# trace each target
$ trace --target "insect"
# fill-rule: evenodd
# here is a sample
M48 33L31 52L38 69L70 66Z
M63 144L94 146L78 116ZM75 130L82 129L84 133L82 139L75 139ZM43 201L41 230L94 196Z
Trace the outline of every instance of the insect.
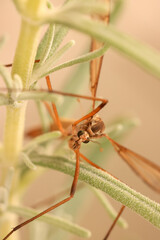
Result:
M51 85L49 77L47 77L47 84L50 92L61 94L65 96L80 97L84 99L100 101L102 102L99 105L89 113L72 124L72 132L68 133L62 126L57 110L53 102L52 104L52 108L46 103L47 108L50 113L54 111L56 118L56 122L61 132L65 135L70 135L71 137L69 141L69 145L71 149L75 152L76 158L76 164L75 173L69 197L68 197L56 204L50 207L44 211L40 213L34 217L20 224L13 229L3 240L5 240L14 232L36 219L50 211L67 202L71 200L74 196L76 189L78 180L79 172L79 165L80 157L95 167L105 171L104 169L93 163L83 155L80 151L80 147L82 143L86 144L93 139L97 139L103 137L107 138L111 143L116 151L122 159L124 159L135 172L152 188L158 192L160 192L160 167L155 164L151 163L150 161L143 157L124 147L112 139L104 133L105 126L102 120L97 114L107 103L108 101L104 99L77 95L75 94L61 93L57 91L53 91ZM120 213L117 217L117 219L125 207L123 206ZM109 238L107 236L105 239Z
M48 111L55 121L59 129L64 136L71 136L69 142L69 147L75 152L76 158L76 164L75 173L73 181L71 188L69 197L54 205L50 207L36 216L20 224L13 229L4 239L4 240L8 238L14 232L29 223L66 202L70 201L73 197L75 193L77 185L79 173L79 161L80 157L93 166L102 170L102 171L106 171L94 163L84 156L80 151L81 144L87 144L93 139L97 139L103 137L107 138L113 146L115 150L120 156L121 158L125 160L134 171L152 188L158 192L160 192L160 167L152 163L148 160L128 149L116 142L104 133L105 127L104 123L100 117L96 114L107 104L108 101L104 99L96 98L96 93L100 74L103 58L103 57L91 61L90 68L90 81L92 97L83 96L72 94L59 93L65 96L69 96L82 98L94 101L93 102L93 110L88 114L73 123L71 132L67 132L65 128L63 127L57 111L57 109L54 103L52 103L52 110L49 104L45 103L46 107ZM104 239L105 240L108 238L116 222L123 211L125 206L122 206L117 216L106 235ZM103 45L103 43L100 43L92 39L91 52L97 49ZM54 93L58 93L57 91L53 91L50 81L49 76L46 78L49 91ZM105 16L100 20L108 22L109 20L109 16ZM95 108L95 102L97 100L102 102L99 106ZM33 131L32 134L33 137Z

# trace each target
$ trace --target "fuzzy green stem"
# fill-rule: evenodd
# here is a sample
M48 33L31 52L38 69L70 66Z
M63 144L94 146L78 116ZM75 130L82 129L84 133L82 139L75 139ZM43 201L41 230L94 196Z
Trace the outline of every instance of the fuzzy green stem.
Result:
M23 85L25 89L29 87L32 72L35 58L38 45L39 35L40 26L30 25L32 24L22 19L20 34L16 51L13 64L12 73L12 78L16 73L21 77ZM17 158L22 147L22 142L24 129L25 111L26 108L24 104L20 108L16 109L12 107L8 107L7 109L6 122L4 136L4 155L5 159L8 163L12 163L12 165L15 165ZM40 7L44 7L43 6L46 0L39 0L35 1L29 0L26 5L28 11L34 11L35 15L40 11Z
M23 84L24 89L29 87L29 80L30 80L34 62L35 57L38 44L39 32L39 27L31 26L29 23L22 21L21 30L19 39L14 60L12 72L12 77L14 74L18 74L21 77ZM16 109L12 107L8 107L7 109L6 122L4 136L4 155L5 161L9 162L15 165L19 153L22 147L22 142L24 129L25 111L25 105L21 105L23 106L17 109Z
M12 70L12 77L14 74L18 74L21 78L23 83L24 88L28 89L33 67L35 58L38 44L39 37L39 33L40 27L38 26L33 26L29 23L24 21L22 21L20 34L18 43L15 56Z
M24 126L25 114L26 104L23 104L23 106L19 108L15 109L14 107L10 106L7 107L7 115L5 128L4 143L4 153L5 161L7 161L7 164L5 165L11 165L15 163L16 163L19 153L21 150L22 146L23 134L24 130Z
M12 73L12 78L16 73L21 77L24 89L25 88L26 90L29 86L32 72L35 58L38 45L39 38L40 26L30 25L32 24L22 19L20 34L15 55L13 64ZM12 165L15 165L20 151L22 147L22 142L24 129L25 111L26 108L24 104L19 109L15 109L12 107L8 107L7 109L6 122L4 136L4 153L5 161L12 163ZM37 1L28 0L26 7L28 11L34 11L35 15L39 13L40 9L44 7L46 0L35 0Z
M22 19L21 26L19 38L17 46L13 63L12 73L12 77L14 80L14 75L16 74L20 76L22 80L23 86L25 89L29 88L31 76L33 68L35 58L38 45L40 29L41 25L32 25L32 23ZM18 109L12 106L7 107L6 121L4 133L3 158L4 164L3 162L2 168L3 176L0 180L0 185L4 186L6 177L10 166L15 166L17 162L19 154L21 150L24 130L25 112L26 108L26 104L23 103ZM46 0L27 0L24 4L25 11L30 15L31 14L37 18L44 8L45 10ZM3 237L9 232L11 227L17 224L17 216L12 220L10 217L8 218L6 213L4 213L2 218L2 222L0 231L1 233L1 237ZM14 203L14 189L18 180L18 172L16 172L12 183L12 187L11 194L9 198L9 203ZM20 1L15 1L17 8L19 8ZM18 204L18 201L15 202ZM4 220L7 219L7 221ZM18 239L18 237L15 238Z

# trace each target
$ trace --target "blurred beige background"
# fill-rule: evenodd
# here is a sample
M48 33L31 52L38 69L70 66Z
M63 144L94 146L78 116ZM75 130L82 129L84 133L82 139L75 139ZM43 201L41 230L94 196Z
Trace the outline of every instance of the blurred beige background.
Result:
M97 95L109 99L109 103L107 107L103 109L101 115L107 122L115 117L120 115L137 116L141 121L141 125L133 130L122 143L129 148L159 164L160 149L159 145L160 127L160 82L156 79L122 56L111 48L105 56ZM127 0L122 13L117 24L119 29L150 45L155 48L160 50L160 29L159 25L160 19L160 2L156 0L151 1L147 0L136 1L132 0ZM0 55L0 63L11 63L13 58L18 36L20 19L13 5L12 1L6 0L1 0L0 7L0 35L6 33L10 36ZM129 229L124 231L117 226L109 240L118 239L127 239L131 240L135 239L156 240L160 239L160 232L150 224L130 210L126 209L123 215L128 221L129 225ZM111 155L111 159L107 167L108 171L122 180L132 187L156 201L160 200L159 196L150 189L137 178L120 158L115 153ZM85 210L86 214L81 221L82 225L87 227L92 230L93 234L91 239L96 240L102 240L111 222L97 200L96 200ZM42 198L52 192L54 193L54 181L62 182L63 174L50 172L44 178L41 184L41 191L37 192L32 195L35 199ZM85 44L89 42L89 38L72 30L66 39L75 39L76 43L72 50L67 57L69 58L76 56L84 49L86 49ZM39 122L39 118L34 110L34 104L30 104L27 114L26 128L33 126L33 122ZM54 75L55 83L55 89L60 89L60 86L72 69L71 68L62 72L58 72ZM0 118L0 135L2 138L5 111L1 107ZM120 204L113 201L114 206L119 210ZM32 198L28 197L28 201L32 202ZM73 239L81 239L73 237ZM52 182L53 184L47 184Z

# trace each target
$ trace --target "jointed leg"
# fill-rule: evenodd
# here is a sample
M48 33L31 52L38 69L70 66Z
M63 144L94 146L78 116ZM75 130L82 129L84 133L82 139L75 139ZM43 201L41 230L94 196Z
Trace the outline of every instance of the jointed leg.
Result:
M30 206L32 208L37 208L41 207L42 208L44 206L53 204L54 201L58 198L58 199L63 197L65 195L70 191L70 187L67 188L63 190L58 193L55 194L57 195L54 194L46 199L46 198L35 203ZM77 186L76 191L78 191L85 187L85 184L83 183L79 183Z
M107 173L117 179L117 178L112 175L104 169L96 164L94 163L81 153L79 153L80 157L82 158L88 163L94 167L103 171Z
M56 106L53 102L52 104L52 106L55 116L55 117L53 116L52 111L49 111L52 117L56 123L60 131L65 135L65 130L64 130L60 120ZM48 76L46 76L46 80L48 88L50 91L53 91L52 86L50 81L50 77ZM50 106L45 104L48 110L49 110L49 107L47 106Z
M76 190L79 174L79 150L77 150L75 151L76 157L76 166L75 173L72 185L71 187L70 196L66 198L58 203L48 208L37 215L27 220L13 228L13 230L4 238L2 239L5 240L9 238L9 236L10 236L16 231L26 225L38 218L45 214L62 205L67 202L73 198Z
M103 240L107 240L115 225L120 217L122 213L125 208L125 207L126 206L122 205L120 210L117 215L117 216L109 229L106 235Z
M108 100L104 99L100 99L100 100L101 101L102 101L102 103L88 114L84 116L78 120L73 123L72 126L74 127L81 122L93 116L101 110L108 102ZM98 100L100 98L90 98L93 100Z
M125 208L125 207L126 206L122 205L119 212L118 213L116 218L115 219L107 232L107 233L104 239L102 240L107 240L111 232L115 226L115 225L117 222L120 216ZM96 168L108 173L108 174L112 176L111 174L107 172L107 171L96 164L94 163L82 154L80 153L79 152L80 157L81 157L88 163Z
M72 126L74 129L76 125L82 121L87 119L93 116L101 110L108 102L108 100L100 98L94 97L85 96L76 94L65 93L53 90L51 84L49 76L47 76L46 79L49 91L54 93L56 94L60 94L64 96L76 97L89 100L101 101L102 103L88 114L84 116L78 120L73 123ZM64 133L64 129L63 128L60 120L58 114L57 109L54 103L52 103L52 107L54 112L57 123L58 126L61 132Z

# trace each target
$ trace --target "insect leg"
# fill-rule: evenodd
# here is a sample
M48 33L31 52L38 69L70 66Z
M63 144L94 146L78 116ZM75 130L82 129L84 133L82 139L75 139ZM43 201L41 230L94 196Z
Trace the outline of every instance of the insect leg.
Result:
M89 113L73 123L72 126L73 128L78 124L83 121L93 116L101 110L108 102L109 101L105 99L100 99L101 102L102 101L103 102L99 105L93 110ZM92 97L89 99L94 100L100 100L98 99L100 98L96 98Z
M115 226L115 225L123 211L125 207L126 206L122 205L119 212L118 212L117 216L113 222L111 226L107 232L107 233L104 239L102 240L107 240L107 239L109 236L111 232ZM82 154L80 152L79 154L81 158L82 158L88 163L96 168L108 173L109 174L115 178L115 177L108 172L107 171L96 164L94 163Z
M119 212L118 212L117 216L109 229L106 235L103 240L107 240L110 235L110 234L112 231L114 227L122 213L125 208L125 207L126 206L122 205Z
M80 157L82 158L88 163L94 167L103 171L107 173L117 179L117 178L112 175L107 171L98 165L94 163L81 153L79 153Z
M66 198L56 204L55 204L52 206L41 212L35 216L27 220L13 228L12 231L11 231L2 239L5 240L9 238L9 236L10 236L16 231L24 226L37 219L45 214L62 205L67 202L73 198L76 190L79 174L79 150L75 150L76 158L76 166L75 173L71 188L69 197Z
M54 112L55 118L49 109L49 105L47 105L45 104L52 117L55 121L60 131L65 135L66 135L65 130L64 130L58 114L58 112L55 104L52 102L52 108ZM53 91L53 90L50 79L49 74L47 77L46 75L46 80L49 91Z
M49 91L50 92L57 94L59 94L65 96L76 97L89 100L101 101L102 103L100 104L93 110L88 114L84 116L78 120L73 123L72 126L73 128L79 123L84 120L89 118L93 116L101 110L108 102L108 100L100 98L94 97L85 96L76 94L68 93L66 93L58 91L53 90L51 84L49 75L48 77L47 75L46 79ZM53 110L55 114L60 131L64 132L64 130L63 128L60 120L58 114L56 107L54 103L52 103Z

